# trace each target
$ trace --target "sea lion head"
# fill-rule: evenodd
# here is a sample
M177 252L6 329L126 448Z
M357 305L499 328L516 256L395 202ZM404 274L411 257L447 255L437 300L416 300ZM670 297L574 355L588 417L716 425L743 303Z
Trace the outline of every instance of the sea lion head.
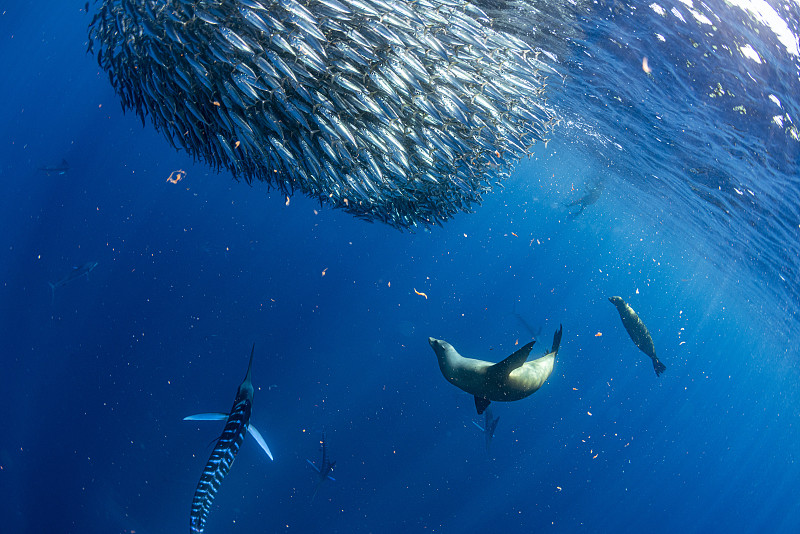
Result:
M452 345L445 341L429 337L429 343L432 348L436 354L441 363L446 357L445 355L448 350L453 350Z

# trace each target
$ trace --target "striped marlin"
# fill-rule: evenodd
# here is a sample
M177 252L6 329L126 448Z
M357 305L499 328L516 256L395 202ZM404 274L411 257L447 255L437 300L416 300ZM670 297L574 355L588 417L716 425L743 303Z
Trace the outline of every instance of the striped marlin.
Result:
M51 302L54 303L55 289L64 285L85 275L88 281L89 274L98 264L98 262L88 262L80 266L75 267L55 283L49 282L48 283L51 289Z
M254 391L251 381L251 373L254 351L253 345L246 377L239 387L230 414L218 413L206 413L189 416L183 419L193 421L226 420L225 427L212 452L199 481L193 498L190 517L190 533L202 533L213 501L224 477L229 471L247 432L251 434L272 461L273 457L268 446L259 432L250 422Z
M327 453L327 448L325 434L324 431L320 442L321 444L322 457L319 468L311 460L307 459L307 461L318 474L319 479L314 489L311 499L313 501L320 487L325 480L335 481L331 474L335 465L335 461L331 462L328 458Z
M54 174L58 175L62 175L66 174L69 169L69 165L66 159L62 159L61 165L49 165L41 167L37 170L43 171L47 176L51 176Z
M499 422L500 417L494 418L490 407L487 407L484 413L485 417L485 422L483 427L474 421L472 421L474 425L484 433L485 443L487 453L490 453L491 444L497 425Z

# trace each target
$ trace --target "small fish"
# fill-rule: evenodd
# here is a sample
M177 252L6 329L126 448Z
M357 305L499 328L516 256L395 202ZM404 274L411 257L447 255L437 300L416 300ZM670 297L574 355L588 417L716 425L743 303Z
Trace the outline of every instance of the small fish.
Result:
M251 54L254 52L247 43L236 33L232 30L226 27L220 27L220 32L225 39L231 44L238 49L246 53Z
M368 221L380 221L397 228L429 228L481 203L484 194L508 176L515 163L532 154L535 141L546 141L554 126L555 112L544 105L545 75L555 72L538 59L540 53L515 37L493 28L484 11L462 0L310 0L183 2L101 0L99 11L89 26L89 46L119 97L123 108L151 121L172 146L248 182L263 180L286 196L297 190Z

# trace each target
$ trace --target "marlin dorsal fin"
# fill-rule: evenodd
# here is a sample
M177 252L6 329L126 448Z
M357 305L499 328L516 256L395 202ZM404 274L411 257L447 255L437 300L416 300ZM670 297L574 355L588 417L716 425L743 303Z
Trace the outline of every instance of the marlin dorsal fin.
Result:
M531 341L505 359L489 368L489 373L501 376L507 376L512 371L523 365L527 359L536 341Z
M247 371L246 376L242 384L243 385L247 384L248 385L252 384L251 383L251 373L254 354L254 350L255 344L253 343L248 367Z

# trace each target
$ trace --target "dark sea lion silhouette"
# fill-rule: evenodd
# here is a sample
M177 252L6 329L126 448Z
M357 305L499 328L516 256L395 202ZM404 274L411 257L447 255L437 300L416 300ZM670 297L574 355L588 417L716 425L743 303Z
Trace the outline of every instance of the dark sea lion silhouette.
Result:
M567 208L578 206L578 211L570 214L570 219L574 219L582 213L587 207L592 205L598 201L603 191L604 186L601 180L591 188L580 198L566 205Z
M651 358L655 371L658 377L667 368L657 357L653 341L647 328L632 308L620 296L613 296L608 299L616 308L621 318L624 327L633 341L639 349Z
M516 401L531 395L541 387L551 374L559 347L563 329L560 325L554 336L552 348L543 356L530 362L526 361L535 341L529 343L499 363L494 363L461 356L452 345L444 341L430 337L429 342L437 356L442 375L451 383L474 396L478 414L482 414L492 401Z

